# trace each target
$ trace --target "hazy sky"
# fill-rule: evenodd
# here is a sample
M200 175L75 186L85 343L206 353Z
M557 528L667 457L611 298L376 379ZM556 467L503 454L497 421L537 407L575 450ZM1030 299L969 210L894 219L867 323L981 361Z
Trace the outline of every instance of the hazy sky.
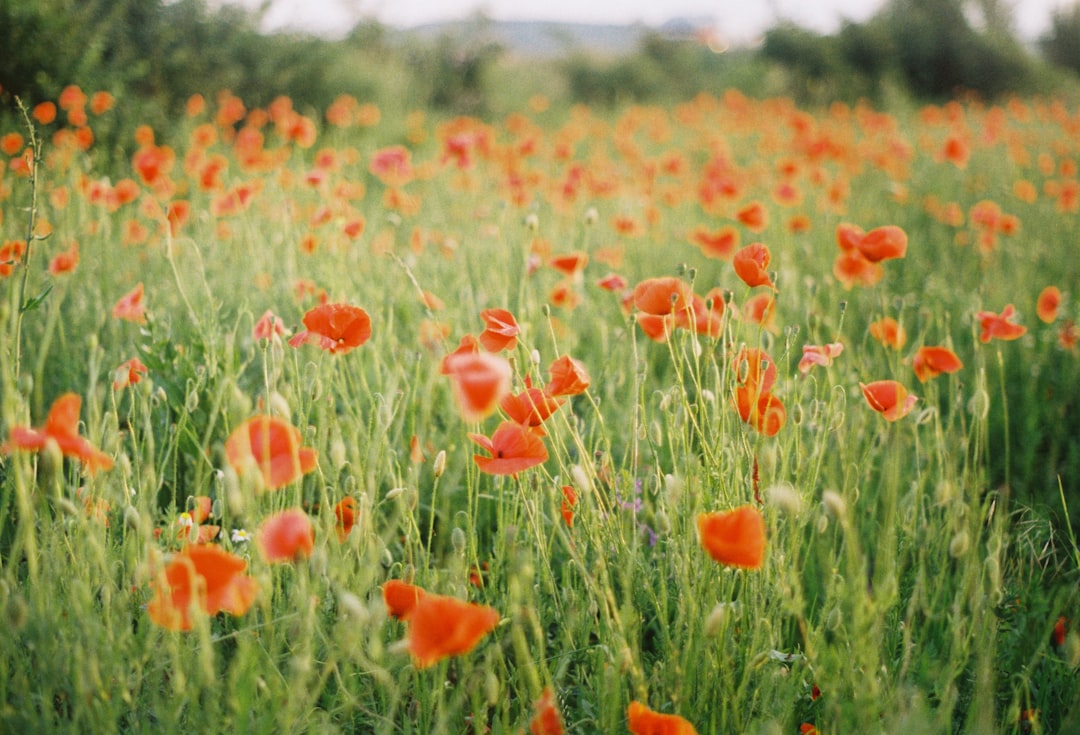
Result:
M288 27L331 33L343 33L361 19L374 17L389 25L404 27L465 16L480 8L490 17L507 20L556 20L597 23L661 23L675 16L711 17L721 32L733 41L752 39L779 19L791 20L802 26L826 33L834 31L843 19L861 21L871 16L885 0L461 0L270 0L266 21L268 28ZM1074 0L1004 0L1013 7L1018 33L1025 39L1035 39L1048 28L1051 9L1071 4ZM216 0L256 7L264 0Z

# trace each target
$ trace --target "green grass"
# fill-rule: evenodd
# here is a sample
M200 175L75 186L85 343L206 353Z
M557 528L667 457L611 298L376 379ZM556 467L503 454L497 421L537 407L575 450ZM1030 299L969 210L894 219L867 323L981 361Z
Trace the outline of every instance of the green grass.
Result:
M1064 321L1077 318L1078 266L1071 254L1075 211L1059 211L1045 184L1075 185L1074 113L1040 101L994 109L958 104L953 124L969 131L973 155L964 171L934 158L949 126L911 113L885 118L864 108L802 114L787 101L727 97L667 108L630 108L613 117L577 110L464 124L490 145L464 173L441 161L439 120L415 128L323 129L311 149L282 140L271 124L262 129L273 163L245 168L238 149L220 138L207 150L225 158L221 191L202 191L189 134L215 111L157 135L175 149L171 195L141 184L139 200L114 208L92 202L84 181L102 178L102 153L66 150L46 137L36 185L6 167L0 241L26 238L32 196L51 229L1 283L2 427L40 426L55 397L70 391L83 397L80 432L117 461L92 477L54 453L9 452L0 465L0 731L521 733L543 688L553 687L569 732L627 732L626 706L635 699L690 720L700 733L797 733L802 722L827 732L1065 733L1080 726L1077 548L1079 355L1056 342ZM511 355L515 386L544 384L551 360L568 353L588 368L592 386L546 421L548 461L513 478L479 473L468 432L491 434L499 418L472 425L461 420L439 361L465 333L479 334L482 308L510 308L522 329ZM718 339L681 331L656 344L595 280L614 269L630 281L679 274L700 294L719 286L741 305L751 294L726 261L705 258L687 237L699 223L715 230L752 198L766 203L769 227L740 237L769 245L778 286L775 333L727 314ZM177 517L209 495L222 547L245 558L261 592L246 615L200 616L191 632L164 631L146 613L156 569L179 548ZM387 615L379 589L390 578L497 608L501 624L471 652L419 670L401 644L407 628ZM223 443L237 425L272 406L320 453L316 471L266 494L228 464ZM251 338L253 323L270 308L295 332L316 297L296 294L298 279L371 313L372 339L343 356ZM769 530L766 562L759 571L724 568L705 555L697 536L696 515L759 502ZM880 284L845 291L832 274L836 224L900 225L910 237L907 258L885 262ZM760 345L776 359L787 424L772 438L743 424L732 405L735 349ZM311 558L279 566L265 563L252 542L233 542L235 528L254 534L269 513L298 506L310 512L317 540ZM969 209L986 198L1020 219L1021 230L982 254L924 206L927 195ZM403 188L420 199L416 212L392 210L368 164L383 143L407 141L418 176ZM529 263L541 239L555 254L580 249L591 254L572 311L548 303L561 274ZM859 382L896 378L920 399L911 415L889 424L862 399ZM1014 302L1029 333L1015 342L980 343L977 310L999 311ZM909 362L919 345L950 344L965 367L920 385ZM739 194L706 210L697 199L704 168L716 155L725 158ZM801 378L795 367L805 343L844 342L835 363ZM225 188L256 181L252 203L234 216L214 216L211 203ZM111 306L140 281L145 285L146 325L113 319ZM903 350L886 350L866 330L881 316L898 318L909 334ZM150 210L172 199L190 202L190 219L170 237ZM1066 293L1056 324L1035 318L1035 297L1051 283ZM359 522L343 544L335 537L334 503L354 497ZM114 391L114 368L135 355L150 368L140 384ZM769 198L785 162L804 198L789 208ZM338 156L324 189L303 182L321 148ZM49 275L48 260L77 239L81 262L72 274ZM561 519L563 484L580 494L572 528ZM1035 182L1040 197L1028 204L1011 192L1017 177ZM150 228L146 243L124 244L129 219ZM424 319L446 324L447 336L422 345ZM612 219L633 216L645 234L620 236ZM84 497L108 502L107 522L84 513ZM431 312L420 300L421 289L441 297L446 309ZM1051 639L1059 615L1070 619L1064 646ZM362 198L336 196L340 183L364 184ZM581 167L575 196L562 196L572 165ZM366 221L358 239L340 232L358 214ZM841 179L850 193L831 205L826 192ZM787 218L802 213L811 228L792 233ZM659 162L677 154L683 167L668 173ZM319 238L314 254L299 249L307 233ZM611 248L621 248L621 264L603 263ZM409 457L414 435L425 459Z

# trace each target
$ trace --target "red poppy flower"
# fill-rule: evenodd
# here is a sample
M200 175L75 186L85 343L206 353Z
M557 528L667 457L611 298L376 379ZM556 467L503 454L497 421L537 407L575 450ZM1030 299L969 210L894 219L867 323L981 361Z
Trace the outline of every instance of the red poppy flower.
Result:
M252 337L255 341L266 340L268 341L275 340L286 333L286 329L283 320L274 314L271 310L266 310L255 324L252 331Z
M749 230L756 233L762 231L766 228L768 221L767 209L758 201L753 201L736 212L736 219Z
M490 456L474 455L474 460L482 472L495 475L513 475L547 461L548 454L541 438L530 429L512 421L504 421L496 429L491 438L479 434L469 433L469 438L489 452Z
M562 719L556 704L553 691L549 688L545 688L539 699L533 705L534 713L529 725L529 735L564 735L565 729Z
M628 283L625 277L615 273L610 273L595 282L598 287L604 290L614 292L620 292L627 288Z
M465 353L448 355L442 364L451 379L455 398L465 421L480 421L492 414L502 400L510 391L512 369L508 361L501 356L489 353Z
M710 556L716 561L724 565L747 569L758 569L763 565L766 545L766 531L764 519L759 510L749 504L728 511L724 511L697 515L697 524L702 545Z
M382 587L382 595L390 615L400 620L407 620L410 616L422 597L427 595L426 591L419 587L399 580L388 580Z
M575 514L575 508L578 498L577 493L573 487L569 485L562 486L563 499L560 508L560 513L568 527L572 527Z
M703 226L699 226L693 230L690 236L691 242L700 248L704 256L712 258L727 260L732 258L740 239L739 232L734 226L725 226L716 231L710 231Z
M627 713L629 731L635 735L698 735L697 731L690 722L677 715L667 715L655 712L642 703L635 700L630 703Z
M743 247L734 254L733 265L736 273L749 287L766 286L776 289L767 270L771 260L771 254L768 247L764 243L756 242Z
M364 309L347 304L337 303L327 303L314 307L305 314L303 323L307 329L298 333L288 341L290 346L297 347L306 343L313 343L332 354L344 354L365 343L371 337L371 324L369 315Z
M336 521L335 526L339 542L344 543L356 522L358 515L358 509L356 500L352 497L345 497L334 506L334 513Z
M229 462L238 474L242 474L253 463L261 474L265 488L276 489L292 483L316 467L317 453L314 449L302 447L302 438L299 429L279 418L270 416L256 416L244 422L234 430L225 443L226 454Z
M536 429L554 413L564 403L566 399L551 396L543 389L532 387L528 387L520 393L506 395L500 403L501 409L511 420L523 425Z
M860 388L867 402L873 410L880 412L887 421L895 421L907 415L912 409L918 398L909 394L906 388L895 380L881 380L866 384L860 383Z
M907 235L900 227L893 225L888 225L873 229L862 236L857 245L859 251L870 263L877 263L883 260L901 258L906 255L907 243Z
M886 317L869 324L869 333L881 344L886 347L899 350L906 344L906 332L902 326L894 319L890 317Z
M487 309L482 311L480 315L485 324L485 329L479 336L479 342L488 352L498 352L504 350L513 350L517 344L517 337L520 331L519 327L513 315L505 309Z
M489 607L427 592L416 586L393 580L383 585L383 595L389 611L393 616L406 621L408 626L406 638L408 648L418 668L428 668L446 657L468 653L498 624L500 617L497 611Z
M806 375L815 366L819 366L826 367L831 365L833 359L841 354L844 347L842 343L830 343L822 346L809 344L803 346L803 356L798 364L797 368L801 374Z
M587 390L591 381L590 377L584 365L579 361L567 355L563 355L552 362L549 368L550 379L544 389L547 394L554 397L571 396L580 394Z
M696 294L692 295L691 309L680 311L674 314L674 327L693 330L697 334L714 338L720 337L723 327L723 315L725 307L725 302L720 294L709 300Z
M584 270L589 261L589 257L587 253L580 251L573 252L554 256L547 261L549 266L567 276L572 276Z
M673 316L669 314L662 316L645 313L639 313L636 317L636 322L641 328L644 333L651 339L657 342L664 343L676 327L675 320Z
M633 301L636 308L647 314L661 316L678 311L690 309L692 301L692 288L689 283L675 277L657 277L643 280L636 285L633 294Z
M135 357L128 360L119 366L114 372L114 379L112 386L114 391L139 383L143 374L147 374L148 370L147 366L143 364L139 358Z
M1062 297L1061 291L1055 286L1048 286L1038 295L1036 310L1039 319L1045 323L1051 323L1056 320Z
M119 299L113 306L112 317L141 324L145 323L145 307L143 303L144 287L140 281L137 286Z
M444 356L440 364L440 373L443 375L450 375L450 367L453 358L457 355L478 354L480 350L480 344L475 335L467 334L460 339L458 347L452 352Z
M980 323L981 328L980 339L981 343L989 343L992 339L1009 340L1017 339L1026 333L1027 328L1011 321L1015 314L1015 307L1010 302L1003 310L1000 315L987 311L979 311L976 316Z
M954 373L962 368L963 364L954 352L949 348L938 346L923 346L917 351L912 360L912 366L916 375L920 382L924 382L943 373Z
M776 332L775 322L776 302L772 294L768 293L761 293L749 298L743 305L741 313L742 319L749 323L758 324L761 328L774 333Z
M849 290L856 285L868 287L878 283L883 278L884 270L880 265L869 261L857 250L853 250L839 253L834 263L833 274L844 287Z
M50 262L48 269L50 273L54 276L73 272L79 264L79 247L77 242L72 242L68 250L58 253Z
M264 559L270 563L283 563L309 557L314 550L314 530L308 514L299 509L290 509L271 515L263 523L256 538Z
M757 392L747 386L736 386L734 396L735 406L743 421L750 424L760 433L766 436L775 436L786 423L786 409L781 400L770 392L766 391Z
M14 450L39 451L47 446L49 442L54 442L59 448L64 456L74 457L80 460L91 474L100 469L108 470L114 465L111 458L91 445L88 440L78 435L78 428L81 399L77 394L69 393L61 396L54 401L43 427L39 429L17 426L11 427L9 441L0 447L0 454L7 454Z
M193 627L193 611L198 610L211 616L223 611L235 616L243 615L252 606L259 587L254 579L243 574L247 566L247 562L213 545L190 546L174 556L154 584L154 595L146 607L152 621L168 630L187 631Z
M777 367L775 362L763 349L744 347L733 358L732 365L735 375L736 382L748 388L754 392L769 392L774 385L777 375Z

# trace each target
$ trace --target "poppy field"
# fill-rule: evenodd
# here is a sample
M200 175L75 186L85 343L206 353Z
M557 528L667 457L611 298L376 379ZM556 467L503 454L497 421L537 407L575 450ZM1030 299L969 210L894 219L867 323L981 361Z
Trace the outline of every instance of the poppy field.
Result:
M494 121L413 112L398 121L347 95L324 110L297 110L286 97L258 109L229 93L193 98L170 130L124 126L124 100L71 86L58 98L12 109L0 134L0 724L2 732L487 733L1059 733L1080 731L1080 496L1080 260L1075 255L1080 192L1080 113L1058 100L961 101L885 113L864 104L803 111L789 100L703 95L675 107L561 108L535 96L522 111Z

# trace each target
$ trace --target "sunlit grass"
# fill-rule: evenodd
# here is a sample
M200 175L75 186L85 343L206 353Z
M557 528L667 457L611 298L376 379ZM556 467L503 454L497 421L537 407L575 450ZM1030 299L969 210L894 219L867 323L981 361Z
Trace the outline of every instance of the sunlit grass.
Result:
M1 282L4 454L0 470L0 720L5 731L504 733L528 731L533 705L549 687L569 732L626 732L631 701L689 720L700 733L895 732L1068 732L1078 721L1077 548L1068 516L1078 504L1076 298L1079 268L1069 254L1077 197L1073 112L1045 102L950 106L896 118L862 107L803 113L784 100L752 101L733 94L668 109L632 108L610 118L575 107L552 129L530 119L425 121L389 131L355 117L324 126L280 100L268 111L246 111L227 96L168 131L141 131L140 154L110 164L44 125L36 180L22 174L17 150L3 171L0 243L40 235ZM484 309L508 309L520 329L506 357L514 392L547 385L554 360L569 355L586 369L590 383L544 420L546 461L512 475L487 475L473 458L504 416L464 420L442 361L464 335L481 335ZM219 527L212 542L243 559L257 594L241 614L192 612L190 630L171 630L151 619L167 566L199 533L199 525ZM496 609L500 621L468 651L425 666L407 649L412 623L389 616L381 589L388 579ZM748 505L762 512L768 542L760 569L720 565L701 546L697 517ZM906 256L880 262L876 283L844 288L835 272L838 224L897 225L908 236ZM638 282L673 276L723 315L695 332L659 318L661 342L646 335L650 317L631 296ZM299 434L282 442L318 453L271 477L227 448L246 420L271 414ZM57 443L20 451L17 428L45 431L49 407L66 392L82 397L77 433L116 463L92 474ZM738 245L767 244L769 285L747 286L727 259L708 258L691 233L734 226ZM319 302L357 306L371 316L370 338L289 345ZM315 544L273 564L258 549L265 519L294 508L311 518ZM963 368L919 383L911 359L926 344L953 349ZM919 399L902 418L872 404L859 386L894 380ZM1011 341L981 342L979 311L999 313L1011 302L1026 333ZM740 391L768 392L784 407L782 426L739 416ZM776 382L764 388L736 356L745 346L775 359ZM829 364L797 370L805 345L844 344ZM1065 300L1049 324L1036 318L1036 296L1056 284ZM964 134L972 152L961 168L940 154L949 134ZM773 326L747 318L744 304L774 293ZM884 345L869 326L891 317L907 337ZM71 272L50 273L49 264L77 241L79 261ZM286 335L252 334L267 309L282 319ZM142 283L142 307L114 317L114 305ZM355 525L339 538L338 502L355 502ZM134 356L147 367L130 386L115 371ZM554 255L586 253L584 269L554 269ZM767 221L737 216L749 201L761 202ZM1013 193L1018 179L1035 182L1032 202ZM605 290L596 281L615 272L627 289Z

